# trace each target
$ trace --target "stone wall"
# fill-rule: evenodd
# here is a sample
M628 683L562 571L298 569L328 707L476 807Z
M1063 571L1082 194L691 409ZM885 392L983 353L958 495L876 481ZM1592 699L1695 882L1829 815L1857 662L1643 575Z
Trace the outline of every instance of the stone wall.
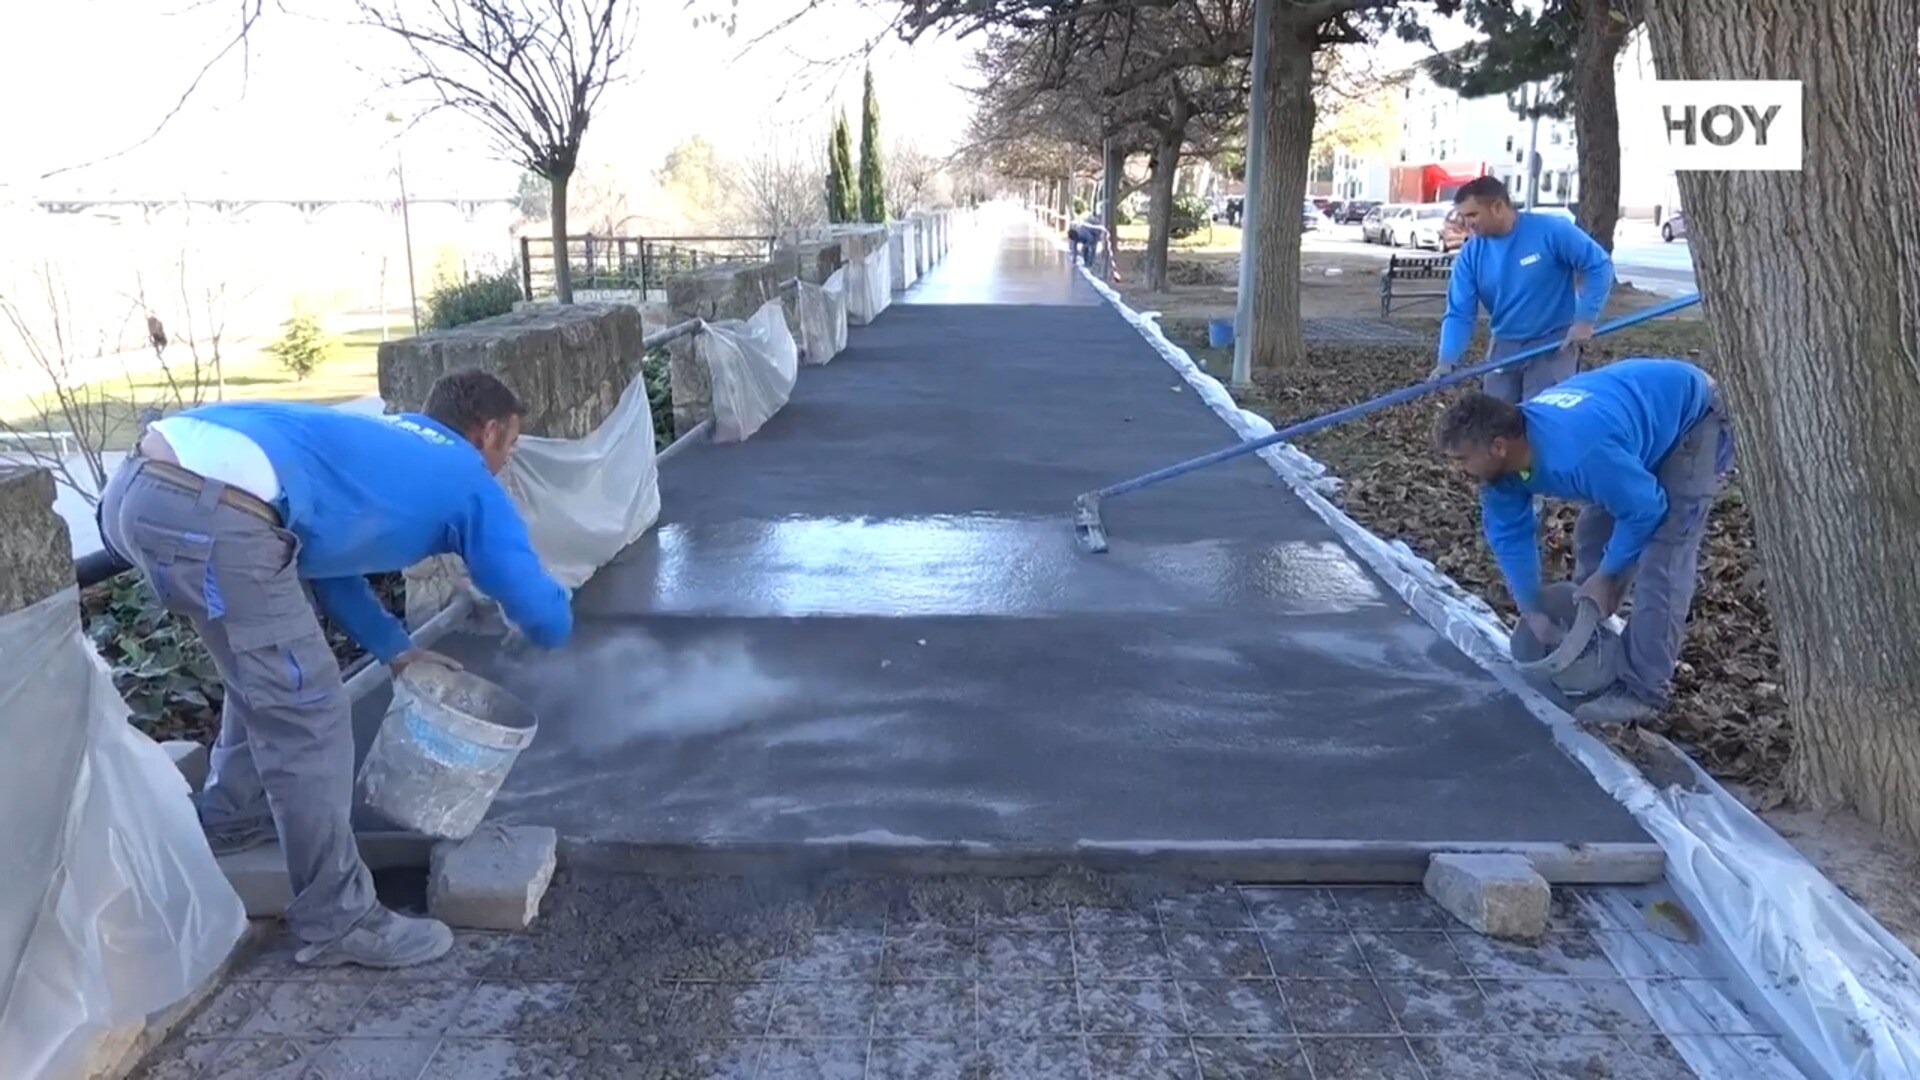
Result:
M52 474L44 468L0 466L0 615L12 614L76 584L75 569L67 526L54 509L55 487Z
M515 391L527 408L523 431L533 435L579 439L590 433L609 415L625 387L640 374L645 327L640 307L625 302L570 305L536 305L472 324L381 344L378 353L379 390L390 411L418 411L435 379L450 372L474 368L493 373Z
M814 284L822 284L845 263L842 244L839 240L814 240L794 243L775 249L772 260L781 281L795 277Z
M896 221L888 224L891 268L891 286L894 292L901 292L912 286L918 280L919 268L916 252L918 244L916 223L909 221Z
M779 283L787 277L774 263L717 264L673 278L668 283L668 302L676 319L698 318L709 321L750 318L768 301L779 297ZM669 345L671 389L676 438L712 415L712 392L710 375L697 356L691 338L683 338Z

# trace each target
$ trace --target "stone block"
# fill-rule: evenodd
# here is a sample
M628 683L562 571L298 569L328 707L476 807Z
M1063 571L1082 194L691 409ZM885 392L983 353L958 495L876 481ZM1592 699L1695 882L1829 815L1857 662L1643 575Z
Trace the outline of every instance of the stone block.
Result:
M433 916L457 928L524 931L534 919L557 866L557 833L553 828L484 824L465 840L441 842L433 848L428 889L429 910Z
M282 917L291 901L291 886L280 845L276 842L242 852L217 858L219 867L244 904L247 916L254 919Z
M55 487L52 474L44 468L0 466L0 616L29 607L77 583L71 543L65 522L54 510Z
M677 276L668 282L669 306L677 320L693 318L715 321L750 318L769 300L777 298L783 277L774 263L717 264ZM712 415L711 376L695 352L691 338L684 338L669 345L670 383L676 438Z
M1424 881L1426 891L1451 914L1477 932L1493 937L1523 941L1540 939L1546 932L1550 905L1550 887L1525 856L1514 854L1440 854L1432 856Z
M811 240L798 242L781 247L774 252L773 259L780 280L796 277L811 284L824 284L829 277L842 266L844 261L841 242L837 240Z
M633 303L584 303L571 305L543 304L467 325L380 344L378 355L380 397L395 411L420 410L434 381L444 374L469 368L489 371L511 387L528 408L523 430L530 435L578 439L592 432L611 412L623 390L640 372L644 331L641 310Z
M891 289L898 293L912 286L917 279L917 230L913 222L900 221L889 224Z
M210 769L210 755L207 747L197 742L185 740L172 740L160 744L161 748L170 758L194 791L199 791L203 788Z

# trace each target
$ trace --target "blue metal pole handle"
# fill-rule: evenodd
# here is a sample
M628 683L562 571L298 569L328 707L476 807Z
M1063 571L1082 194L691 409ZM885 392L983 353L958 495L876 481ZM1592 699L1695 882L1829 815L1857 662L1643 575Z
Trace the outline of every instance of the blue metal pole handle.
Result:
M1081 495L1080 503L1094 503L1281 443L1516 365L1559 350L1563 344L1556 342L1534 347L1505 358L1469 367L1292 425L1260 438L1247 441ZM1621 317L1595 328L1594 338L1685 309L1701 301L1696 292Z

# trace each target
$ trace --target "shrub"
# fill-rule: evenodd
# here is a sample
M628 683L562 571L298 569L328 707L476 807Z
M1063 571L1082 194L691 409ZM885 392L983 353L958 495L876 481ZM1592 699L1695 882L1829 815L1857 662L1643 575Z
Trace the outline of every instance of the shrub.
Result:
M301 313L295 315L284 323L281 338L266 347L266 351L299 380L304 380L326 360L333 348L333 343L318 320L313 315Z
M1170 238L1182 239L1195 234L1207 227L1211 219L1211 209L1206 200L1195 194L1178 195L1173 201L1170 218Z
M1125 202L1117 204L1113 213L1113 222L1115 227L1133 225L1136 219Z
M509 313L522 297L517 271L512 267L494 274L478 276L467 281L438 287L427 297L428 325L430 329L442 330Z
M1088 205L1085 199L1077 196L1072 199L1072 212L1075 217L1082 217L1087 213Z

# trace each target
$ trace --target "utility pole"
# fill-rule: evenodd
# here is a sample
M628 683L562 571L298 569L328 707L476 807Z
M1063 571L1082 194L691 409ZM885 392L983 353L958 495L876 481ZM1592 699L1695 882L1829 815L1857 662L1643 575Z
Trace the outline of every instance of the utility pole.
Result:
M1255 0L1251 71L1252 91L1248 114L1248 129L1241 222L1241 246L1234 337L1234 352L1230 380L1231 388L1242 389L1251 386L1251 361L1254 290L1254 269L1258 255L1260 224L1257 208L1262 177L1262 161L1264 156L1265 90L1269 65L1268 48L1268 30L1274 0Z
M413 333L417 337L420 332L418 303L410 225L410 206L405 182L403 153L396 146L396 170L400 191L401 214L403 221L403 234L405 239Z

